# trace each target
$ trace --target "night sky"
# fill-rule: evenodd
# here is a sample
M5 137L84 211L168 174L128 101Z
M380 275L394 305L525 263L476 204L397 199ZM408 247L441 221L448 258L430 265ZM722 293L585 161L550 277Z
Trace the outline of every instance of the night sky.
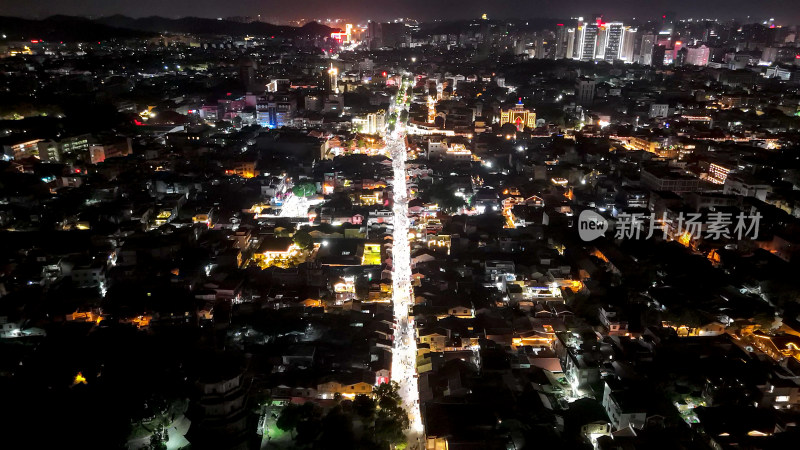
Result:
M497 1L475 0L399 0L392 2L373 0L306 0L302 1L274 0L49 0L22 1L2 0L0 4L0 15L43 18L55 14L98 16L121 14L137 17L155 15L169 17L198 16L204 17L253 16L287 18L342 17L357 19L369 18L384 19L395 17L410 17L424 20L474 18L485 12L492 18L527 17L552 17L587 16L599 12L610 18L625 18L632 17L655 18L666 10L674 11L681 17L727 18L752 16L758 18L774 17L780 23L800 23L800 0L678 0L664 1L642 0L505 0Z

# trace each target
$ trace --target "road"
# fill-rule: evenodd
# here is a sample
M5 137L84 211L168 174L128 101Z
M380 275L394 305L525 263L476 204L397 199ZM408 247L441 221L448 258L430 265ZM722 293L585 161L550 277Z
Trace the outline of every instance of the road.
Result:
M280 211L279 217L307 217L309 208L307 199L303 197L299 197L295 195L292 195L285 199Z
M413 293L411 282L410 249L409 243L408 194L406 179L406 161L407 153L405 137L405 125L398 122L395 130L386 137L387 148L392 159L393 175L393 196L394 200L393 211L394 221L392 258L393 298L393 311L396 323L393 351L391 379L399 384L401 397L405 408L409 412L410 426L407 435L410 449L421 449L423 427L420 413L418 383L416 368L417 345L414 326L409 319L409 311L413 303Z

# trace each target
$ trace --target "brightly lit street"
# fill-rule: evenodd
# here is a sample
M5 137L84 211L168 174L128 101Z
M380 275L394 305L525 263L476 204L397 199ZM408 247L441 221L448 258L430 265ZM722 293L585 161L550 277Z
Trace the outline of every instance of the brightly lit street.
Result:
M406 149L404 124L398 122L396 130L387 135L386 141L393 167L394 225L393 236L394 242L392 255L393 273L393 301L396 324L391 376L400 386L400 393L410 417L410 427L408 434L409 448L422 448L422 426L419 403L418 381L416 377L416 356L417 350L414 326L409 320L409 310L413 304L413 294L411 284L410 249L409 244L408 194L406 180Z

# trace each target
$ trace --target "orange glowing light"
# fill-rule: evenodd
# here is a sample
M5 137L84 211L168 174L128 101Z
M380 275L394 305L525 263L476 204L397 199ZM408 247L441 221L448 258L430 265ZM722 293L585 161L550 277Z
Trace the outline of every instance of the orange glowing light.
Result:
M87 384L87 380L82 374L82 372L78 372L75 376L74 378L73 385L82 384Z

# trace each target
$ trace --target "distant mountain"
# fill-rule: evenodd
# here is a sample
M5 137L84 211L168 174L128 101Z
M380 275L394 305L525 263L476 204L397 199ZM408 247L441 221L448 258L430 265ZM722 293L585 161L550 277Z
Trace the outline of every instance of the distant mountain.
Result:
M54 16L41 20L34 20L0 16L0 28L9 40L36 40L72 42L76 41L89 42L106 40L112 38L125 38L146 37L165 32L182 33L202 35L257 36L280 36L284 37L315 36L329 36L334 29L318 23L312 22L301 27L282 26L259 22L243 23L226 20L220 20L192 17L173 19L154 16L141 18L135 18L119 15L115 15L92 20L83 17L65 16Z
M211 35L223 35L240 36L244 35L259 36L278 36L293 37L301 35L320 36L329 36L333 29L329 27L313 22L301 27L282 26L261 22L244 23L226 20L221 20L193 17L188 17L177 19L172 19L155 16L140 18L135 18L118 15L96 19L95 22L112 27L160 33L165 32Z
M41 20L34 20L11 17L0 16L0 28L9 40L35 40L72 42L76 41L85 42L100 41L112 38L122 38L145 37L151 35L152 33L128 29L121 29L96 22L82 17L62 16L54 16Z

